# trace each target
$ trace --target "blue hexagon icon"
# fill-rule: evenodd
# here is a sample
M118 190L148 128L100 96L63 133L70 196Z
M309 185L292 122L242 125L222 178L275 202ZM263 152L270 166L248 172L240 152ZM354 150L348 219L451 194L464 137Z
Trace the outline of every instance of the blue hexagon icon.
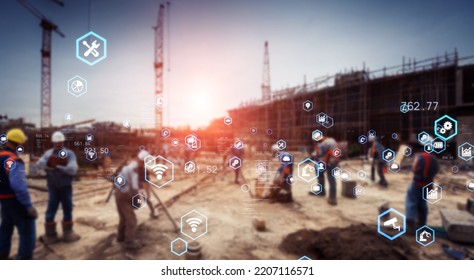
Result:
M325 128L329 128L333 126L334 124L334 120L328 115L323 112L320 112L316 117L316 122L325 127Z
M443 140L438 137L431 142L433 151L438 154L439 154L446 150L446 141Z
M178 256L182 256L184 254L188 251L188 243L184 240L182 238L178 238L174 240L173 240L170 245L170 251L176 255Z
M430 142L430 136L427 132L423 131L418 134L418 140L422 145L426 144Z
M474 158L474 146L471 144L467 142L465 142L458 147L458 157L466 161L468 161Z
M302 162L298 163L298 176L306 182L310 182L316 179L319 175L319 170L315 168L316 164L316 162L315 162L309 158L305 158Z
M427 153L432 153L433 151L433 147L432 143L428 143L424 145L424 151Z
M416 242L425 247L435 242L435 230L425 225L416 230Z
M393 240L397 238L406 233L406 219L405 215L404 215L395 209L391 208L378 215L378 233L383 236L390 240ZM393 213L394 217L391 216Z
M389 149L385 149L382 153L382 159L387 162L392 162L395 158L395 152L393 150Z
M195 210L192 210L186 214L181 217L181 233L190 238L194 240L204 235L208 232L208 220L206 216L202 214Z
M312 259L306 256L303 256L298 259L299 260L312 260Z
M76 40L76 58L91 66L92 66L99 62L103 60L107 57L107 40L94 32L90 31Z
M310 186L310 190L313 194L318 195L323 192L323 186L319 183L314 183Z
M445 115L435 120L434 125L434 134L443 140L446 141L456 136L458 131L458 127L457 129L458 124L456 120L451 117L447 115Z
M324 136L322 131L318 130L314 130L312 133L312 139L316 141L320 141L323 137Z
M361 135L360 137L359 135L358 142L361 144L366 144L368 140L367 136L365 135Z
M158 188L161 188L174 180L174 164L167 159L161 156L154 156L150 155L144 159L145 171L144 170L145 176L145 180L149 183Z

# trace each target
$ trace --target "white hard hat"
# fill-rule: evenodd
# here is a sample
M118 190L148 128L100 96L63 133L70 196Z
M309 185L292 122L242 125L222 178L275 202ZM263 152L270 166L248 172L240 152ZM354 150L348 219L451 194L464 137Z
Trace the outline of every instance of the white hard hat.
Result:
M150 155L146 150L142 150L138 153L137 157L141 160L144 160L146 157Z
M65 140L65 136L62 132L58 131L57 131L52 134L51 139L52 143L57 143L66 141Z

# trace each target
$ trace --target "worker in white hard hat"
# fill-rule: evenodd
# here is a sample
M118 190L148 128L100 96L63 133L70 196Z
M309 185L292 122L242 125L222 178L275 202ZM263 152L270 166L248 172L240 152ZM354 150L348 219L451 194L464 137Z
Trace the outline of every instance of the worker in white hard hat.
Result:
M141 204L147 199L146 195L139 194L140 182L140 166L145 164L144 163L145 158L149 156L148 152L142 149L138 154L119 170L118 174L114 180L117 191L115 191L115 197L119 219L117 241L118 242L123 244L125 250L136 250L142 247L140 240L137 240L135 235L137 227L137 219L134 210L141 207ZM138 194L141 197L137 198Z
M16 258L21 260L32 259L36 240L36 228L35 219L39 216L33 205L28 191L25 173L25 166L18 154L16 148L20 145L24 145L27 140L27 138L21 129L15 128L8 131L6 135L7 141L4 147L0 149L0 203L1 207L0 230L0 260L8 259L12 245L12 238L15 227L19 236L19 241L18 252Z
M48 203L45 220L45 234L39 239L46 244L53 244L61 241L56 230L56 226L55 217L60 203L63 210L63 219L62 224L63 234L62 241L67 243L79 240L80 236L73 231L73 219L72 215L73 209L73 197L72 182L78 170L78 166L76 156L73 151L65 148L65 136L61 131L57 131L52 134L51 139L53 145L52 149L47 150L37 163L39 168L44 168L47 175L48 197Z

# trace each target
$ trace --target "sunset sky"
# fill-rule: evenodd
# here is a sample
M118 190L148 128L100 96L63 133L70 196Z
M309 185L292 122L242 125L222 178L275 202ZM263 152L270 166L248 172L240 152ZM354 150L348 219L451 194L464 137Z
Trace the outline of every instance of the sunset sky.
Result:
M172 0L165 45L165 67L172 70L165 72L165 93L169 98L169 119L165 116L165 126L190 125L194 128L207 125L211 119L225 116L227 110L238 106L241 101L259 98L261 93L264 41L269 40L272 90L301 84L305 74L309 82L318 77L365 64L371 69L400 64L403 56L421 59L452 52L456 46L461 56L474 55L474 18L472 14L474 2L470 1L389 1L292 1L242 0L236 1L214 0L205 1L191 0ZM75 58L75 40L89 31L89 1L65 0L65 8L46 0L29 0L35 6L60 27L66 38L53 34L52 99L52 120L55 125L63 124L65 114L70 113L76 121L93 118L99 121L121 121L129 119L135 127L151 126L154 105L154 32L152 28L156 22L159 1L91 0L90 29L108 40L108 58L91 67ZM14 0L0 1L0 29L2 36L0 48L0 114L8 114L10 118L22 117L39 125L40 115L40 64L41 32L39 20ZM78 74L88 80L88 93L78 98L67 93L67 81Z

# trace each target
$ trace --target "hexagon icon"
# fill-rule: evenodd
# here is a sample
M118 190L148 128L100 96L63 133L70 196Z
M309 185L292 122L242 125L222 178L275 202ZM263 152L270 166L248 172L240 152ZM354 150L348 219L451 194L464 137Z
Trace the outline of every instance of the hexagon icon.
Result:
M431 142L433 149L434 152L438 154L446 150L446 141L443 140L438 137Z
M397 162L394 161L389 164L388 169L390 172L395 173L399 172L401 169L401 165Z
M164 138L168 138L171 134L170 130L167 128L165 128L161 130L161 136Z
M231 117L228 116L224 118L224 124L227 125L231 125L233 121Z
M123 175L119 175L115 177L114 176L114 181L115 187L116 185L119 189L120 188L124 186L126 182L125 177L121 176Z
M427 153L432 153L433 151L433 147L432 143L428 143L424 145L424 151Z
M229 159L229 167L230 167L235 170L240 168L242 165L242 160L236 156L235 156Z
M325 162L323 161L318 161L316 167L317 165L318 172L324 172L326 170L327 166Z
M368 140L367 138L368 137L364 135L360 135L358 139L358 142L361 144L366 144Z
M76 40L76 58L91 66L92 66L99 62L103 60L107 57L107 40L94 32L90 31Z
M466 161L468 161L474 158L474 146L471 144L467 142L465 142L458 147L458 157Z
M333 156L336 157L340 157L342 153L341 149L337 148L333 150Z
M407 157L411 156L412 154L412 148L410 147L406 147L404 151L404 156Z
M208 221L206 216L202 214L195 210L192 210L186 214L181 217L181 233L193 240L195 240L208 232Z
M313 103L311 101L307 100L304 102L303 103L303 110L304 110L308 112L312 110L313 110Z
M422 198L426 201L432 204L436 203L442 199L442 187L433 182L431 182L422 188Z
M431 228L430 227L425 225L416 230L416 242L425 247L435 242L435 231Z
M382 153L382 159L386 161L387 162L392 162L395 158L395 152L393 150L389 149L385 149Z
M367 173L363 170L359 170L357 175L359 179L364 180L366 179L367 175Z
M176 255L178 256L182 256L184 254L188 251L188 243L184 240L181 238L177 238L171 242L170 245L170 251Z
M67 84L68 88L68 93L76 97L80 97L81 96L87 92L87 80L79 76L76 76L68 80Z
M86 154L86 159L88 159L90 161L94 161L96 160L98 156L96 151L95 148L91 148L93 149L89 149L85 154Z
M365 194L365 188L362 186L356 185L353 189L353 195L356 197L364 196Z
M321 193L322 193L323 189L322 185L318 183L314 183L310 186L310 190L313 194L318 195Z
M328 115L323 112L320 112L316 117L316 122L325 127L325 128L329 128L333 126L334 124L334 120Z
M309 158L306 158L306 159L299 163L298 166L298 176L302 179L307 182L310 182L316 179L319 175L319 170L315 169L316 163L317 162L315 162Z
M67 158L68 154L68 153L66 149L61 149L58 153L59 158L63 159Z
M397 238L406 233L406 219L405 215L404 215L395 209L391 208L378 215L378 233L383 236L390 240L393 240Z
M466 185L466 189L469 191L474 192L474 180L470 180L468 181L467 181Z
M132 206L137 209L140 209L146 207L147 201L147 197L144 195L140 193L135 195L132 198Z
M286 149L286 142L283 140L281 139L276 142L277 147L279 150L283 150Z
M1 134L0 137L0 144L4 145L5 144L8 142L8 139L6 135L5 134Z
M423 131L418 134L418 140L422 145L426 144L430 142L430 136L427 132Z
M341 175L343 171L341 168L337 167L333 168L331 171L331 175L335 178L339 178Z
M298 259L299 260L312 260L312 259L306 256L303 256Z
M312 133L312 139L316 141L320 141L323 137L323 132L319 130L314 130Z
M145 169L145 180L156 187L161 188L174 180L174 164L167 159L161 156L153 156L149 155L144 159Z
M195 134L191 133L185 137L185 143L188 149L195 151L196 151L201 148L201 142L200 140Z
M244 148L244 142L241 140L236 140L233 145L233 147L240 150L240 149Z
M451 117L447 115L445 115L435 120L434 125L434 134L443 140L446 141L456 136L458 132L458 127L457 129L458 124L456 120Z

